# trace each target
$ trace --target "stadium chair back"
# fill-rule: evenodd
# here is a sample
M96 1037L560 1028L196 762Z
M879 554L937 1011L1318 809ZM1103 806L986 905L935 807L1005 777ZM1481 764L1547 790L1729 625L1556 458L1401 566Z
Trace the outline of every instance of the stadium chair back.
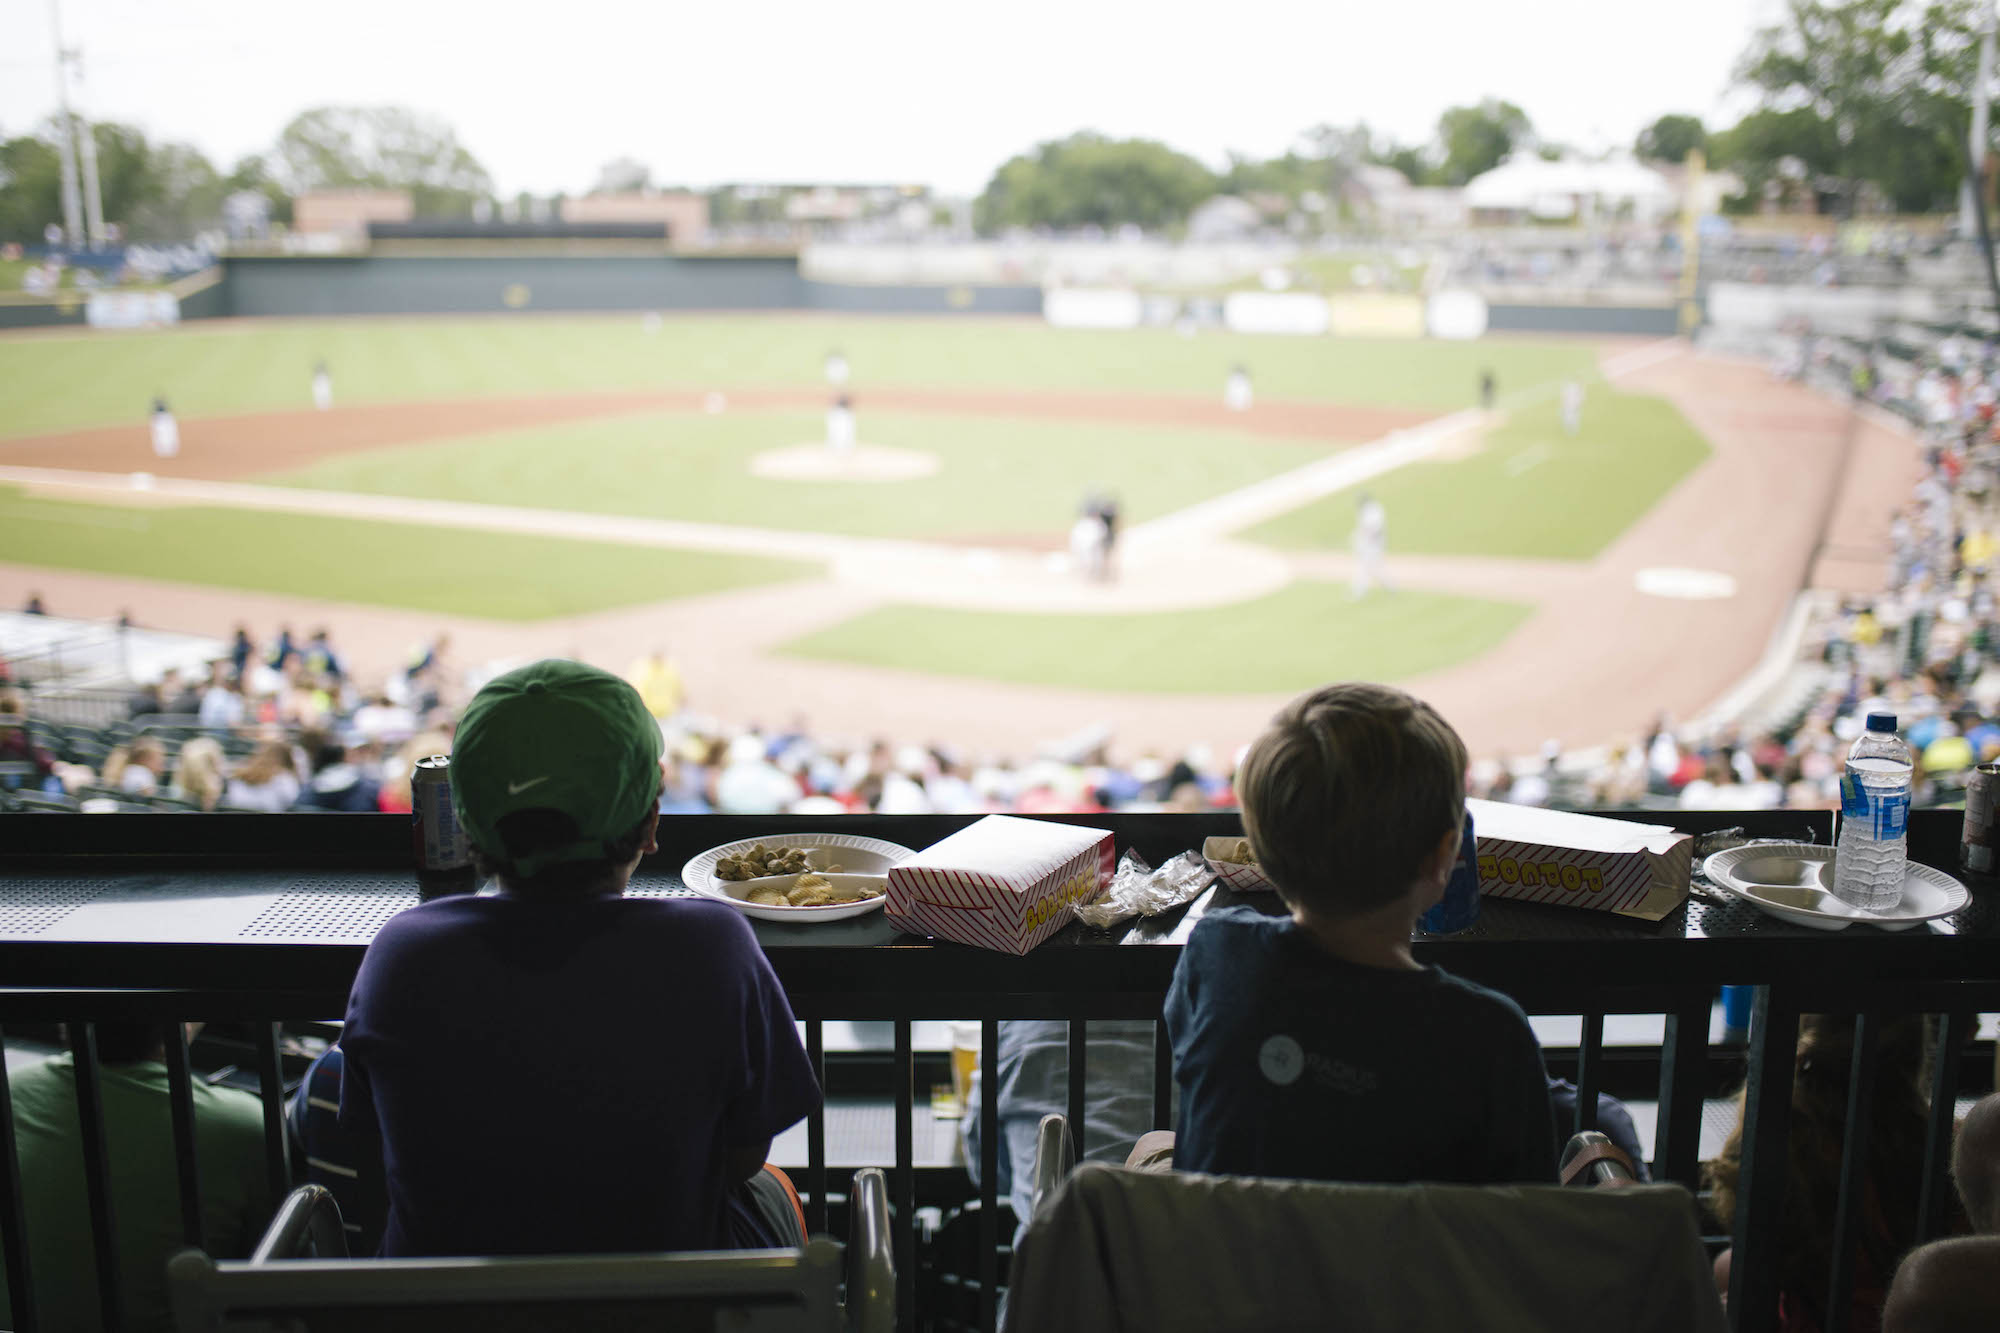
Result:
M1550 1186L1356 1185L1129 1170L1085 1162L1042 1204L1016 1251L1005 1325L1007 1330L1175 1333L1328 1329L1351 1333L1534 1329L1539 1333L1721 1333L1725 1325L1690 1195L1677 1184L1590 1190Z
M531 1330L741 1330L751 1333L884 1333L894 1327L894 1274L890 1259L886 1184L879 1170L857 1175L852 1242L847 1248L848 1307L841 1306L842 1246L817 1238L801 1250L513 1258L348 1259L332 1196L312 1185L292 1191L250 1261L217 1263L199 1250L184 1250L170 1261L167 1275L178 1333L269 1333L416 1333L527 1333ZM300 1258L309 1251L341 1257Z

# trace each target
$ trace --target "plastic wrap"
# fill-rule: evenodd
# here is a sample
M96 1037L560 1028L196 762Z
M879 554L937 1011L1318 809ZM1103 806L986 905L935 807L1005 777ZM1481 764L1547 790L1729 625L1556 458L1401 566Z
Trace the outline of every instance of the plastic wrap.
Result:
M1148 917L1174 908L1194 899L1215 880L1216 875L1199 852L1181 853L1156 870L1130 849L1121 858L1108 888L1091 902L1078 905L1076 915L1089 926L1106 928L1135 916Z

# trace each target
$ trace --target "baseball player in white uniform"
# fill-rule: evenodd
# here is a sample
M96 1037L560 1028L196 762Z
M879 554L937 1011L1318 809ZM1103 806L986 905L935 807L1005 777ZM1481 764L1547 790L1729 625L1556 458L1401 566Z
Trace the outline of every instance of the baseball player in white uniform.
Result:
M1573 380L1564 382L1561 391L1561 421L1565 433L1573 436L1579 432L1585 392L1581 384Z
M1382 567L1386 548L1386 513L1380 502L1365 492L1360 496L1357 517L1352 539L1354 566L1352 585L1353 596L1357 599L1365 595L1378 584L1386 589L1389 585Z
M842 352L836 349L827 354L824 364L824 371L827 382L838 390L848 384L850 369L847 360Z
M840 455L851 452L856 442L856 424L850 400L846 394L841 394L828 410L826 420L826 443L831 450Z
M313 400L317 410L324 412L331 409L333 398L333 390L329 371L325 361L317 362L313 371L311 386Z
M1253 391L1250 376L1245 367L1238 365L1233 367L1225 383L1224 399L1226 408L1233 412L1246 412L1252 407Z
M179 453L180 439L177 422L165 399L162 395L153 400L150 421L151 440L154 453L161 458L173 458Z

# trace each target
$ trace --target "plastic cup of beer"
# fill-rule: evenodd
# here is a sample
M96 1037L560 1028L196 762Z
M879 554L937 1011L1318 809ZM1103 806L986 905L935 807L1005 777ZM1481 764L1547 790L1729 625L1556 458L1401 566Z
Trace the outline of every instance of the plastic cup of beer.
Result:
M951 1026L952 1041L951 1060L954 1093L962 1111L968 1106L973 1074L978 1067L981 1042L981 1025L976 1022L954 1022Z

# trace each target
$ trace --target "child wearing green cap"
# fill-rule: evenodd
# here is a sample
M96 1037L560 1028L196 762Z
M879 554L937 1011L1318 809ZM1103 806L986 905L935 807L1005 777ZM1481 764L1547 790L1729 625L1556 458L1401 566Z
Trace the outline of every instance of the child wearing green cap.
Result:
M742 916L706 899L627 899L622 892L644 854L657 849L661 732L636 691L616 675L553 659L497 677L467 707L456 732L451 767L454 803L481 870L498 880L499 894L443 898L397 915L375 936L354 981L344 1033L340 1126L380 1147L387 1197L383 1255L603 1252L771 1247L803 1243L791 1187L763 1163L773 1137L809 1113L820 1095L783 991Z

